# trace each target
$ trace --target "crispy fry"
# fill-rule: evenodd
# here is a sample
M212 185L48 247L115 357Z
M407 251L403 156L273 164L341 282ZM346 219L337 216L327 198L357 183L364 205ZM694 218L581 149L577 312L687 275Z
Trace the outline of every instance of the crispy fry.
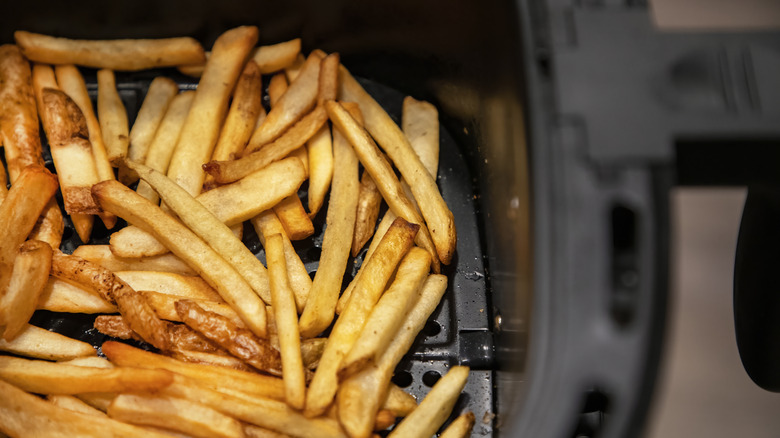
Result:
M97 107L100 125L109 161L116 167L121 160L126 156L129 142L129 130L126 110L117 90L113 70L103 69L97 72L98 90Z
M95 68L104 68L133 71L151 68L201 63L205 62L203 49L197 41L188 37L157 39L91 40L75 40L55 37L23 31L16 31L13 36L26 57L32 61L53 64L75 64Z
M229 417L199 403L179 398L126 394L120 394L112 402L108 408L108 415L115 419L133 424L162 427L187 434L194 437L205 438L235 438L244 436L243 430L240 423L236 419Z
M160 76L152 80L138 114L129 134L128 160L145 163L149 147L161 122L165 115L170 104L179 91L178 86L173 80ZM119 168L119 180L128 186L139 179L124 168Z
M214 353L215 352L225 352L213 344L207 339L197 332L186 326L181 324L165 323L161 328L160 336L166 337L173 348L179 348L197 351ZM100 315L95 319L94 328L100 332L106 335L121 339L132 339L142 341L143 339L132 330L125 318L119 315Z
M309 338L301 341L301 353L304 366L309 369L316 369L316 368L321 357L327 342L327 338Z
M283 238L279 233L268 237L265 242L266 257L269 269L271 291L276 324L280 347L285 387L285 399L288 405L296 409L303 409L305 401L305 394L306 386L299 334L297 313L293 294L289 284L284 253Z
M195 271L193 270L180 259L174 255L170 253L152 257L142 258L125 258L114 255L111 251L108 245L81 245L73 251L73 254L84 259L98 264L112 271L157 271L190 276L196 275Z
M387 395L385 400L380 409L391 411L397 417L403 417L407 415L417 407L417 403L415 398L394 384L391 383L388 388Z
M449 416L452 409L465 384L469 374L469 368L464 366L454 366L436 383L428 394L422 401L418 407L397 426L391 432L390 437L429 437L434 434Z
M84 357L80 357L60 362L62 363L71 365L76 366L91 367L102 368L108 368L106 369L114 368L114 365L105 358L96 356L88 356Z
M146 300L160 318L165 319L170 321L181 322L181 319L176 310L175 305L176 301L186 299L194 301L199 306L205 310L220 315L239 327L245 327L243 322L235 311L229 306L220 300L219 302L215 301L199 299L193 299L192 297L172 295L149 291L140 291L139 293L144 296Z
M333 144L330 128L326 122L320 129L308 142L307 146L310 180L308 194L308 204L311 216L314 217L320 209L324 201L325 195L330 187L334 169Z
M251 367L241 360L233 356L199 351L179 349L166 353L171 357L184 362L201 364L213 366L219 366L249 372L255 372L254 368Z
M62 213L54 196L45 207L43 213L39 217L29 237L32 239L39 240L47 243L53 248L59 248L61 242L64 229L64 223Z
M19 333L12 341L0 340L0 350L23 356L41 359L52 360L69 360L77 357L92 356L96 355L95 349L89 344L32 325L26 324Z
M278 203L273 208L274 212L283 226L288 237L292 240L302 240L308 237L314 233L314 226L309 216L306 212L297 194L292 194Z
M175 96L171 102L153 138L149 144L145 161L137 160L132 161L143 163L152 168L163 173L167 172L173 152L185 121L189 113L196 91L185 91ZM140 181L136 190L140 194L154 203L160 201L157 194L146 182ZM133 174L137 180L137 174L131 170L125 174ZM124 169L126 165L119 168Z
M277 161L282 159L295 150L301 147L318 132L327 120L327 114L323 107L317 107L305 116L275 141L267 144L257 152L246 154L240 159L231 161L211 161L204 166L204 170L214 176L216 181L223 183L229 183L240 179Z
M2 337L6 341L12 340L25 328L37 305L38 299L48 280L51 263L52 249L47 243L35 240L28 240L19 247L15 260L9 284L5 294L0 299L0 319L5 325Z
M379 191L376 184L368 172L364 172L361 178L360 189L358 200L357 216L351 251L351 254L354 258L360 251L373 234L376 227L376 223L381 205L382 199L382 195Z
M178 140L168 171L168 176L193 196L199 194L203 186L204 174L202 166L211 158L227 108L231 92L241 73L244 62L258 38L258 28L253 26L242 26L224 32L214 44L212 52L199 83L195 98Z
M105 413L93 407L74 396L68 395L59 395L51 394L46 396L46 400L56 406L73 411L91 415L95 415L105 417Z
M459 416L440 434L440 438L466 438L470 436L475 422L475 415L469 411Z
M421 261L414 257L404 257L411 247L419 226L407 222L399 217L385 236L377 251L383 250L371 262L362 268L367 271L362 277L362 282L357 285L351 299L344 312L339 318L333 328L318 368L308 390L305 413L309 416L315 416L324 413L336 393L338 381L337 374L342 360L359 336L371 309L379 298L399 262L403 257L398 276L402 278L401 271L416 276ZM308 304L304 316L309 308ZM335 308L335 298L333 302Z
M173 376L169 371L124 367L109 369L84 367L38 360L31 360L8 356L0 356L0 378L27 391L42 394L74 394L88 392L116 392L157 390L171 383Z
M300 320L300 329L302 337L313 337L329 326L332 320L349 254L349 248L354 227L358 189L358 165L357 158L352 149L341 137L334 144L334 160L338 165L333 177L333 186L327 213L325 234L323 238L323 249L318 270L315 276L308 301Z
M105 413L108 407L113 400L116 396L116 393L90 393L76 394L75 397L84 402L90 406L96 409Z
M359 84L343 66L340 70L340 86L339 97L343 100L359 102L364 115L366 128L381 146L408 182L417 201L431 233L439 259L445 264L449 264L455 251L456 233L453 215L442 198L435 181L427 171L401 130L384 110ZM396 208L392 208L395 213L399 214Z
M329 115L334 124L351 143L359 159L374 180L388 205L397 215L412 223L418 224L421 228L417 236L417 243L431 253L435 273L439 270L438 256L430 235L422 218L405 194L389 163L384 159L376 145L365 130L359 126L355 120L339 103L331 101L325 104ZM365 113L366 123L369 117Z
M184 275L167 272L141 271L118 271L114 274L127 283L134 289L140 291L151 291L172 296L183 297L199 300L205 300L223 302L221 296L204 280L197 276Z
M340 57L338 53L331 53L321 61L320 71L318 83L318 94L317 101L320 106L329 100L337 100L339 83L338 76L340 61Z
M261 73L266 74L272 73L283 69L292 64L296 59L301 49L301 42L300 37L292 40L271 45L260 46L253 51L251 58L258 66Z
M116 307L98 295L96 291L72 284L64 280L59 279L55 277L50 277L44 289L39 298L38 305L38 309L47 310L57 312L94 314L97 313L117 313L118 311Z

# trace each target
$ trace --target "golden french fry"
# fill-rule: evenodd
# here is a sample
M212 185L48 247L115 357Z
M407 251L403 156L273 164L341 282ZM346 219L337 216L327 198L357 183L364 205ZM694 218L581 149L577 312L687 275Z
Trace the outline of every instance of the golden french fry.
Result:
M429 437L434 434L449 416L452 409L465 384L469 374L469 368L464 366L454 366L440 379L439 379L417 408L411 413L391 432L390 437Z
M306 306L300 320L300 330L303 337L312 337L324 330L332 321L348 258L355 218L358 189L358 160L351 147L340 137L334 144L334 161L338 164L333 175L332 189L326 219L326 225L320 262Z
M331 185L331 181L334 171L333 142L330 128L326 122L307 144L310 182L309 181L308 200L308 204L311 216L314 217L322 206L326 194Z
M280 347L283 370L283 379L285 383L285 400L287 404L296 409L304 409L306 386L299 334L297 312L294 297L289 284L284 253L283 237L279 234L274 234L265 239L265 247L276 324Z
M195 271L180 259L174 255L170 253L152 257L140 258L127 258L119 257L113 254L108 245L81 245L73 251L73 254L84 259L98 264L114 272L121 271L157 271L190 276L196 275ZM143 290L135 287L133 288L137 290Z
M112 418L132 424L162 427L187 434L194 437L205 438L229 438L244 437L243 430L239 421L216 411L199 403L179 398L129 394L119 394L109 406L107 413Z
M233 369L184 362L146 351L118 342L108 341L102 344L102 350L112 363L122 366L138 367L153 369L162 369L191 378L212 389L228 394L245 393L257 397L266 397L277 400L284 400L284 387L281 379L261 374L241 371Z
M96 356L96 352L92 345L32 325L26 324L15 338L10 341L0 340L0 350L27 357L50 360L68 360L79 357L90 356Z
M201 63L205 61L202 47L195 39L187 37L158 39L91 40L76 40L56 37L23 31L16 31L13 36L26 57L32 61L53 64L75 64L95 68L107 68L115 70L127 70L132 71L152 68Z
M289 438L290 435L269 430L261 427L248 424L244 424L244 433L247 438Z
M143 163L152 168L163 173L167 172L177 141L184 123L189 113L196 91L185 91L175 96L170 103L148 147L145 160L130 160L136 162ZM157 193L146 182L140 181L136 190L141 195L156 204L159 200ZM137 176L133 170L123 173ZM127 167L121 166L120 171Z
M202 300L223 302L223 300L217 291L212 288L207 282L200 277L166 272L144 271L118 271L114 273L134 289L140 291L152 291L158 293L174 296Z
M126 110L117 90L113 70L103 69L97 72L98 90L97 107L100 125L109 161L115 166L126 156L129 142L129 130Z
M226 318L234 324L240 327L245 327L244 323L233 309L222 301L216 301L200 299L194 299L190 297L173 295L150 291L139 291L140 294L144 296L146 300L160 318L171 321L182 322L175 308L176 301L185 299L194 301L199 306L205 310L219 315Z
M226 118L213 153L211 157L212 160L224 160L235 159L246 145L254 129L262 107L262 87L261 74L256 63L250 60L246 65L236 85L230 109ZM215 188L216 184L211 175L206 175L203 192Z
M311 54L302 67L301 72L295 80L291 82L289 88L269 112L265 120L252 135L244 154L255 152L265 145L273 141L297 121L316 104L321 57L316 54Z
M83 367L60 363L37 360L31 360L8 356L0 356L0 378L27 391L42 394L74 394L88 392L114 392L158 390L172 382L173 375L170 371L123 367L108 369Z
M171 79L160 76L152 80L137 116L129 134L128 160L145 163L149 147L162 120L170 104L179 91L178 85ZM139 179L124 168L119 167L119 180L128 186Z
M254 369L238 358L221 354L190 350L178 349L165 353L173 358L184 362L223 367L250 372L254 372Z
M159 194L168 207L174 211L185 225L207 243L236 270L266 303L270 303L270 294L267 274L264 267L257 257L237 238L233 234L225 224L212 214L209 210L173 181L160 173L144 165L128 162L127 165L131 168Z
M387 395L385 400L381 407L382 410L389 410L397 417L404 417L413 411L418 406L415 397L407 393L399 387L391 383L388 388Z
M439 436L441 438L466 438L470 437L475 421L475 415L469 411L456 418Z
M323 107L316 107L313 111L301 118L298 122L272 143L267 144L257 152L246 154L240 159L231 161L211 161L204 166L205 171L213 175L216 181L223 183L229 183L240 179L277 161L282 159L295 150L303 146L308 140L314 136L327 120L327 114Z
M135 226L128 226L113 233L110 238L109 243L111 252L117 257L128 258L141 258L152 257L166 254L169 250L165 245L148 233Z
M404 192L389 162L385 160L379 149L369 135L341 105L336 102L330 101L325 104L329 115L334 124L351 143L359 159L374 180L388 205L398 216L422 227L417 235L417 243L431 253L433 262L434 272L438 272L439 268L438 254L424 221ZM363 114L367 124L369 116ZM361 110L365 110L361 104Z
M57 189L57 180L49 171L42 167L36 166L28 166L21 173L15 184L11 187L6 198L0 206L0 228L4 233L3 239L0 243L0 294L4 294L11 279L14 261L19 247L25 240L34 226L35 222Z
M66 281L54 277L50 277L44 289L39 298L38 305L38 309L48 310L55 312L92 314L99 313L117 313L118 311L116 307L98 295L97 291L91 290L82 286L77 286Z
M395 424L396 417L391 411L382 409L383 410L378 411L376 417L374 425L374 430L380 431L386 429Z
M4 166L0 166L0 203L1 205L7 195L8 191L7 184L6 174Z
M165 213L157 206L119 183L108 182L96 184L91 191L103 208L112 212L150 233L173 252L197 271L238 313L253 333L261 337L266 336L266 315L263 302L234 268L194 233Z
M283 227L273 210L268 210L263 212L251 219L251 223L255 229L260 241L264 245L268 236L275 234L281 234L283 241L285 258L287 265L287 272L290 284L295 296L296 307L298 312L302 312L306 303L312 284L312 280L307 271L305 266L298 255Z
M56 406L73 411L91 415L106 417L105 413L93 407L74 396L68 395L61 395L51 394L46 396L46 400Z
M268 95L271 107L274 107L287 90L288 88L288 83L286 77L283 73L278 73L272 76L269 82L268 89Z
M338 414L340 423L351 437L367 437L372 432L375 416L378 411L390 388L389 384L396 366L411 346L419 332L437 306L447 287L447 277L442 275L430 275L424 286L417 302L407 314L403 325L379 361L341 383L337 397Z
M286 77L288 82L295 80L300 73L307 59L301 52L296 57L291 64L284 69L284 73Z
M379 298L399 262L400 262L398 278L403 278L401 272L416 276L422 261L415 257L404 257L411 247L419 226L407 222L399 217L385 236L377 251L382 250L381 257L379 253L370 263L364 266L365 273L362 277L362 281L356 287L346 309L338 319L332 330L318 368L308 389L305 413L309 416L321 415L331 403L338 387L338 371L343 359L359 336L371 309ZM309 308L308 304L303 316L305 316ZM332 307L336 307L334 298ZM315 288L317 283L315 278Z
M331 53L321 61L318 88L318 96L317 101L321 106L325 101L337 99L339 84L338 75L340 63L340 57L338 53Z
M445 264L449 264L455 251L456 239L456 232L453 215L442 198L435 181L427 171L401 130L384 110L360 85L343 66L340 70L340 82L339 99L358 102L364 115L366 128L373 138L379 143L409 184L429 228L440 260ZM398 210L393 208L394 213L399 214Z
M39 240L47 243L53 248L59 248L64 230L64 223L62 213L55 198L52 198L44 209L43 213L39 217L29 237L30 239ZM0 203L3 201L0 198Z
M278 203L273 208L274 212L283 226L288 237L292 240L301 240L306 238L314 233L314 226L309 216L306 212L297 194L292 194Z
M169 435L153 432L113 420L105 417L77 412L57 406L22 390L13 385L0 381L0 431L13 436L25 436L55 438L86 437L101 438L108 436L120 438L170 438Z
M204 172L201 166L209 160L214 149L227 108L230 95L241 73L245 60L258 38L258 28L253 26L242 26L224 32L215 42L201 79L190 111L180 134L168 171L168 176L194 197L201 192L204 179Z
M116 393L84 393L73 395L77 398L92 407L96 409L105 413L108 407L113 400L116 396Z
M26 327L29 320L36 308L39 297L48 281L51 264L52 250L47 243L35 240L28 240L19 247L15 260L9 283L4 295L0 299L0 321L5 325L2 335L3 340L8 341L12 340Z
M358 198L357 216L351 251L351 254L354 258L360 251L373 234L376 227L376 223L381 205L382 199L382 195L379 191L376 184L368 172L364 172L361 177L360 190Z
M271 45L260 46L253 51L251 58L258 66L262 74L269 74L283 69L292 64L296 59L301 49L301 42L300 37L292 40Z

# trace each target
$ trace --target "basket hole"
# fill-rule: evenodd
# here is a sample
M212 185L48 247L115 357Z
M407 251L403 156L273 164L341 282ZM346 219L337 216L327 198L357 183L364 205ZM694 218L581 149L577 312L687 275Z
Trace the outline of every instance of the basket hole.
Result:
M412 384L413 380L412 375L407 371L399 371L394 374L392 381L393 383L402 388L408 387Z
M637 212L628 206L617 202L612 207L610 213L611 222L612 292L610 303L610 313L614 322L621 328L627 328L634 318L640 278L638 266L639 252L639 218Z
M311 260L319 260L321 257L322 250L321 248L316 246L312 246L312 247L308 249L306 253L307 257Z
M423 375L422 380L425 385L432 388L441 377L440 373L436 371L428 371Z
M63 229L62 237L61 241L66 241L70 240L73 236L74 232L74 229L70 226L65 226Z
M608 413L610 401L608 395L599 389L594 388L585 392L582 409L577 419L576 427L572 436L576 438L592 438L600 436L605 426L605 423L608 417Z
M423 329L424 334L429 337L432 337L438 335L441 331L441 326L438 322L431 320L426 323Z

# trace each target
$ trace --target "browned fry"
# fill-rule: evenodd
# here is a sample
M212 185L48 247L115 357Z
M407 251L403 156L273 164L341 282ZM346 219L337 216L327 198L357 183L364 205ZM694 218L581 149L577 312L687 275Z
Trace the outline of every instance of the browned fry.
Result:
M117 305L118 310L127 320L133 331L139 334L143 340L162 350L170 349L170 343L165 329L166 323L159 318L143 297L113 273L99 265L71 255L66 255L56 250L52 258L52 275L57 277L93 288L106 300Z
M261 74L256 63L250 60L245 66L234 91L231 106L222 128L215 148L211 160L226 160L235 159L244 148L248 141L254 129L262 107L262 89ZM204 192L216 186L211 175L207 175L204 184Z
M127 112L117 90L113 70L103 69L97 72L98 88L97 110L109 161L116 167L126 155L129 141L129 132Z
M108 245L81 245L73 251L73 254L84 259L98 264L114 272L121 271L157 271L190 276L196 275L195 271L175 255L169 253L153 257L139 258L125 258L114 255L111 251Z
M470 437L475 421L475 417L474 413L469 411L459 416L453 421L450 424L439 436L441 438L465 438Z
M338 75L340 63L340 57L338 53L331 53L321 61L318 89L318 96L317 101L320 106L326 101L331 100L336 100L338 93Z
M293 194L284 199L272 208L274 212L283 226L287 235L292 241L305 239L314 233L314 226L309 216L306 212L297 194Z
M164 323L162 330L162 335L168 338L171 348L175 348L212 353L223 351L197 332L184 325L180 324ZM130 327L127 320L120 315L100 315L95 319L94 328L103 334L124 340L131 339L143 341Z
M237 160L229 161L212 161L204 165L204 170L214 176L216 181L223 183L229 183L243 178L251 173L261 169L276 161L280 160L295 150L303 146L311 137L315 135L327 120L327 114L324 108L318 107L305 116L275 141L264 146L259 151L248 154Z
M271 107L274 107L287 90L288 88L288 84L286 76L282 73L278 73L272 76L269 82L268 89L268 95Z
M309 338L301 341L301 354L304 365L309 369L316 369L325 347L327 343L327 338Z
M239 327L223 316L205 310L192 300L178 300L175 305L178 313L183 322L193 329L197 331L213 342L229 351L234 355L257 369L276 375L281 375L281 358L278 351L273 348L268 341L257 337L250 331Z
M117 313L118 311L116 307L98 295L96 291L80 286L75 285L64 280L59 279L55 277L49 277L49 280L39 298L38 305L38 309L48 310L53 312L76 313L94 314L99 313Z
M170 321L181 322L181 318L176 311L175 306L175 302L182 299L188 299L192 300L205 310L221 315L240 327L245 327L245 325L237 313L220 299L220 301L215 301L200 299L179 295L180 296L150 291L139 291L154 310L159 317Z
M57 182L55 177L43 167L35 166L28 166L21 173L15 184L11 187L6 198L0 206L0 229L5 234L0 242L0 295L4 295L11 279L14 262L20 245L24 242L44 208L57 189Z
M53 64L74 64L97 68L107 68L115 70L128 70L132 71L160 67L203 63L205 60L202 46L195 39L187 37L156 39L85 40L75 40L16 30L14 37L26 57L32 61Z
M7 195L8 191L6 174L4 166L0 166L0 203L1 205Z
M234 356L228 355L177 348L166 353L171 357L184 362L215 366L219 366L249 372L256 372L256 370Z
M59 248L64 230L64 223L62 213L57 203L55 198L52 198L44 209L43 213L39 217L29 237L32 239L39 240L47 243L53 248Z
M258 38L258 28L253 26L242 26L224 32L216 41L202 76L190 111L180 134L168 171L168 176L193 196L199 194L203 187L204 175L202 166L211 158L227 108L230 95L241 73L245 60Z
M397 418L393 412L388 410L381 410L377 413L374 425L374 430L378 431L386 429L394 424Z
M382 195L379 191L373 179L368 172L364 172L361 178L360 191L358 198L357 216L356 220L355 231L353 237L351 255L355 257L372 236L376 227L376 223L381 205L382 199Z
M0 299L0 319L5 325L2 336L4 340L9 341L15 338L25 328L37 305L38 299L48 281L52 254L52 249L47 243L35 240L28 240L19 247L17 255L15 259L11 277L6 292Z
M27 357L50 360L68 360L80 357L96 357L96 351L90 344L53 332L26 323L17 336L12 341L0 340L0 350Z

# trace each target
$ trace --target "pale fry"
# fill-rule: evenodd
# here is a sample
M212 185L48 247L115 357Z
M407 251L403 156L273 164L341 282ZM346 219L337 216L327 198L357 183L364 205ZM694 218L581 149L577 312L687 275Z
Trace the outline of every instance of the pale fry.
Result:
M273 76L269 82L268 89L268 95L271 108L274 107L287 90L288 88L288 83L286 77L283 73L278 73Z
M168 176L194 197L201 192L205 174L201 166L210 159L218 137L220 128L226 113L230 94L241 73L244 62L258 38L258 28L253 26L242 26L224 32L216 41L199 83L193 103L178 140L168 171Z
M85 393L81 394L76 394L75 397L89 405L103 412L106 412L108 407L113 400L117 395L114 393Z
M466 438L470 437L475 421L475 415L469 411L457 417L439 436L441 438Z
M55 312L95 314L98 313L118 313L118 308L98 295L96 291L91 291L55 277L50 277L39 299L38 304L38 309L47 310Z
M300 37L292 40L271 45L260 46L253 51L251 58L258 66L262 74L272 73L283 69L292 64L296 59L301 49L301 42Z
M31 360L8 356L0 356L0 378L27 391L42 394L75 394L89 392L114 392L158 390L170 384L173 378L172 373L166 370L123 367L109 369L84 367L39 360Z
M183 349L179 348L170 352L166 352L170 357L184 362L224 367L249 372L254 372L254 369L238 358L228 355Z
M456 239L456 232L453 215L442 198L435 181L427 171L401 130L384 110L362 87L343 66L340 70L340 99L359 102L365 119L366 128L381 146L409 184L430 230L440 260L445 264L449 264L455 251ZM393 212L399 213L394 207Z
M129 258L142 258L163 255L169 251L168 248L150 234L134 226L128 226L113 233L110 238L109 243L111 252L118 257Z
M361 178L356 224L352 243L351 254L354 258L360 251L373 234L376 227L376 223L381 205L382 199L382 195L379 191L376 184L368 172L364 172Z
M165 213L160 208L119 183L104 182L93 186L93 195L103 207L150 233L173 252L197 271L239 314L252 332L261 337L266 336L266 315L263 303L237 271L202 240L183 225Z
M272 208L274 212L282 224L289 239L294 241L298 240L302 240L310 236L314 233L314 226L309 216L306 212L297 194L292 194L281 201Z
M180 322L182 321L175 308L176 301L185 299L194 301L199 306L205 310L217 314L226 318L234 324L240 327L245 327L243 322L235 311L229 306L223 302L199 299L194 299L190 297L173 295L150 291L139 291L140 294L144 296L146 300L155 311L160 318L171 321Z
M284 73L288 81L292 81L296 79L300 72L303 66L306 61L306 57L300 52L296 57L291 64L284 69Z
M256 151L265 145L273 141L311 109L316 104L321 57L314 53L308 57L302 68L301 72L295 80L291 82L287 91L272 108L269 112L265 120L252 135L244 153L248 154Z
M160 76L152 80L137 116L129 134L128 158L133 161L145 163L149 147L162 120L170 104L179 91L178 85L171 79ZM126 169L119 168L119 180L127 185L137 181L137 177L127 173Z
M206 438L243 438L244 434L240 422L233 418L229 417L199 403L179 398L129 394L119 394L109 406L107 412L110 417L118 420L137 425L156 426L184 433L193 437Z
M273 234L281 234L283 241L285 258L287 265L287 272L291 288L293 289L298 313L302 312L308 298L312 284L312 280L286 233L280 221L272 210L268 210L263 212L251 219L251 223L255 229L261 244L265 245L265 241L267 237Z
M292 152L301 147L311 138L312 138L327 121L327 114L324 108L318 107L305 116L276 140L263 146L259 151L247 154L238 160L228 161L211 161L204 166L205 171L213 175L216 181L223 183L229 183L240 179L277 161L282 159Z
M323 331L332 321L349 255L349 248L354 227L358 189L358 160L351 147L338 136L334 145L334 160L337 164L333 177L332 187L326 219L326 224L319 267L315 276L307 303L300 320L300 329L302 337L312 337Z
M196 91L185 91L175 96L170 103L164 116L160 122L156 132L148 147L145 160L130 160L136 162L143 163L152 168L163 173L167 172L173 152L185 121L189 113ZM157 193L146 182L140 181L136 190L141 195L156 204L159 200ZM130 174L137 176L133 171L125 173ZM120 170L127 167L120 166Z
M394 384L391 383L388 388L387 395L385 400L380 409L392 411L396 417L404 417L414 410L417 406L417 402L415 398Z
M56 406L73 411L91 415L95 415L105 417L105 413L93 407L74 396L68 395L52 395L47 395L46 400Z
M244 424L244 432L247 438L289 438L290 436L286 434L273 431L253 425L248 424Z
M318 96L317 101L319 105L323 105L325 101L337 99L339 84L338 75L340 63L340 57L338 53L331 53L322 60L320 70L318 88Z
M218 292L211 287L207 282L198 276L185 275L168 272L144 271L118 271L114 273L134 289L140 291L151 291L163 294L200 300L205 300L222 302L223 301Z
M331 185L331 181L334 171L333 141L330 127L326 122L320 129L308 142L306 146L308 154L309 172L308 207L309 206L310 215L314 217L323 205L324 199L327 192Z
M388 205L398 216L422 227L417 235L417 243L431 253L433 262L434 272L438 272L439 268L438 255L424 221L404 192L390 165L384 158L381 152L369 135L341 105L336 102L330 101L325 104L329 115L334 124L351 143L359 159L374 180ZM367 122L369 117L363 114ZM362 104L360 109L365 111Z
M109 245L81 245L73 251L73 254L84 259L98 264L114 272L121 271L157 271L190 276L196 275L195 271L175 255L169 253L152 257L138 258L125 258L114 255L111 251ZM133 289L142 290L144 288L139 289L135 287Z
M270 303L270 294L267 274L265 268L259 260L230 230L225 224L212 214L209 210L173 181L155 170L137 163L128 162L127 165L136 171L141 178L148 183L161 197L168 207L172 209L183 223L193 232L206 242L240 274L252 288L266 303Z
M8 341L12 340L26 327L29 320L36 308L39 297L48 281L52 254L52 249L47 243L35 240L28 240L19 247L17 255L15 259L11 277L6 292L0 299L0 319L5 325L2 335L3 340Z
M97 107L99 120L109 162L116 167L126 155L129 142L129 130L127 112L117 90L113 70L103 69L97 72L98 90Z
M420 226L406 222L399 217L385 236L377 251L383 251L362 268L365 272L360 283L356 287L352 297L344 312L338 319L332 330L319 366L309 387L305 412L310 416L322 415L331 403L337 390L338 382L337 374L342 360L359 336L369 312L378 299L398 264L413 245L414 237ZM414 272L415 262L409 261L413 265L407 268L406 258L400 268L405 272L410 269ZM332 307L336 307L334 298ZM308 304L303 316L309 308Z
M79 357L96 356L96 351L90 344L53 332L32 325L26 324L19 333L12 341L0 340L0 350L27 357L50 360L69 360Z
M427 438L434 434L449 416L460 394L464 387L469 374L469 368L464 366L454 366L440 379L439 379L417 408L404 419L399 425L394 428L389 437L412 437Z
M274 234L265 239L265 245L266 257L269 270L269 276L275 319L279 340L285 386L285 401L292 407L299 410L304 408L306 386L299 334L297 312L293 294L289 284L284 253L283 237L279 234Z

